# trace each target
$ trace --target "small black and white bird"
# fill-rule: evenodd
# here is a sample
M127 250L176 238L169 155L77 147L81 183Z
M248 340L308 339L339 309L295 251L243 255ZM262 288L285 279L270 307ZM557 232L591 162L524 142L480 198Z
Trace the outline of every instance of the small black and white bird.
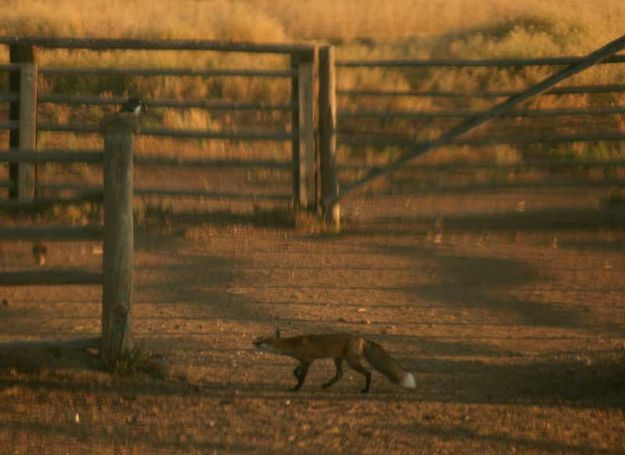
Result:
M119 112L131 112L138 116L142 112L147 112L147 108L142 98L138 97L130 97L121 107Z

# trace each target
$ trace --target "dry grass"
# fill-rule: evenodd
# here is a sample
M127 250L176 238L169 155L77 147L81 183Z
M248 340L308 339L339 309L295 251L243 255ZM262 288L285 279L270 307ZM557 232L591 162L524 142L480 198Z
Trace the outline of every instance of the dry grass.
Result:
M39 35L52 36L213 39L264 42L332 41L339 44L337 53L340 59L379 58L439 58L534 57L583 54L622 33L625 5L619 0L604 0L599 7L583 0L563 0L559 2L494 0L471 2L464 0L303 0L296 2L289 0L226 0L87 1L0 0L3 16L0 26L0 35ZM41 92L120 96L137 93L149 98L200 99L288 103L288 81L259 78L97 77L48 77L41 81ZM521 89L547 76L552 68L502 69L477 68L460 70L444 69L422 70L389 69L339 70L339 88L460 91ZM42 66L221 67L286 67L286 58L240 54L177 52L101 52L39 51L38 60ZM290 127L287 113L237 113L155 109L145 121L170 127L224 129L258 127L283 130ZM381 99L339 97L340 110L392 110L483 109L490 106L494 100L474 99L388 98ZM449 127L449 122L417 122L404 120L366 121L342 122L343 129L428 139ZM559 123L541 118L531 124L515 120L499 122L495 127L497 134L522 127L540 134L557 127L561 133L622 129L623 119L608 115L593 123L582 118L583 129L576 120ZM249 145L220 141L185 141L176 144L150 141L145 149L189 155L200 149L215 156L244 155ZM542 97L532 101L532 107L546 108L622 104L625 100L622 94L591 96ZM42 106L40 118L56 122L97 121L108 109L97 108ZM625 71L618 65L596 67L573 78L569 84L623 83ZM350 147L341 151L341 155L380 165L397 154L398 150ZM590 153L609 157L619 153L613 146L571 146L555 150L550 146L540 152L580 156ZM94 138L42 133L39 137L40 146L93 146ZM288 158L288 146L263 145L252 152L277 158ZM522 148L501 146L489 156L497 162L503 156L516 160L525 153ZM5 48L0 51L0 61L9 59ZM6 77L0 77L0 90L8 83ZM457 150L442 151L444 158Z
M518 27L511 40L520 40L523 48L528 44L525 29L541 40L540 23L565 34L574 30L579 32L560 44L574 51L584 51L621 32L625 6L617 0L604 0L600 6L581 0L563 0L556 3L539 0L520 2L505 0L483 0L476 2L461 0L343 0L339 2L328 0L253 0L245 1L203 0L108 1L87 0L82 2L34 0L2 0L4 20L0 30L4 34L21 34L126 37L227 39L258 41L275 41L314 39L338 39L347 40L364 37L393 41L418 36L440 36L481 30L488 32L509 23L517 23Z

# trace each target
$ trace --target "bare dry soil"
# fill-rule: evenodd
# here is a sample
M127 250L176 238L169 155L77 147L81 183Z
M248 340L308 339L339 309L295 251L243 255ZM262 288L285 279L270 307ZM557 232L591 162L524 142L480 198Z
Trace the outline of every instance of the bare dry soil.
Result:
M315 234L311 225L286 226L269 216L171 213L139 224L137 229L134 322L136 342L159 365L142 374L111 375L101 370L93 352L31 347L16 349L7 343L15 341L98 336L101 292L98 287L0 287L0 454L115 453L148 454L192 453L263 454L473 454L544 453L617 455L625 453L625 232L619 211L600 207L601 194L585 191L538 191L519 193L362 197L346 203L344 232ZM251 344L255 337L271 333L279 316L284 334L349 331L379 341L416 375L417 390L398 389L375 372L371 394L361 395L362 376L348 371L344 379L326 391L318 386L334 374L331 360L314 363L304 388L298 394L286 390L294 384L293 360L256 351ZM101 258L96 244L51 244L47 266L97 267ZM33 267L27 242L0 245L0 267L4 270Z

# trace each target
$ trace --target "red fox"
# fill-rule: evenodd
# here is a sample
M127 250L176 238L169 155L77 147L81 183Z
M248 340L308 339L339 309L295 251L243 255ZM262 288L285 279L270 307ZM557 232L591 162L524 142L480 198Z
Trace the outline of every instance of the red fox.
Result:
M321 386L325 389L336 383L343 376L342 363L344 359L350 367L365 376L365 385L361 392L368 393L371 385L371 373L363 364L363 359L394 383L406 388L415 389L416 385L413 374L405 370L383 347L376 343L357 336L346 334L316 334L281 338L279 327L274 335L258 339L253 343L258 349L269 352L292 357L300 362L293 372L298 382L291 390L296 391L302 387L309 368L314 360L325 358L335 358L336 375Z

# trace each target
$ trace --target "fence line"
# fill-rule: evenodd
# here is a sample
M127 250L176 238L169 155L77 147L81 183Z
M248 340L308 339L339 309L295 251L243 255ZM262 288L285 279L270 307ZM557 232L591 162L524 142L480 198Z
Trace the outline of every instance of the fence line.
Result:
M292 166L291 161L266 159L268 160L248 159L190 158L172 157L149 154L135 155L134 160L135 164L158 166L169 166L217 168L235 167L248 168L258 168L290 170ZM10 162L51 163L70 163L101 164L103 159L102 151L97 149L80 150L76 149L50 149L28 150L16 149L18 150L0 150L0 161Z
M584 179L540 180L512 181L473 182L465 185L459 184L454 185L448 184L429 183L426 185L411 184L408 182L398 184L402 190L400 194L404 195L413 194L417 194L421 195L428 194L454 193L455 192L465 195L472 193L484 193L503 190L553 189L590 188L604 188L621 187L625 186L625 179L612 178L608 179ZM396 191L383 192L377 193L375 195L397 195ZM413 188L412 193L408 188Z
M348 96L364 96L387 97L431 97L454 98L494 98L515 96L522 92L518 90L480 90L472 92L463 91L459 92L449 91L423 91L401 90L373 90L351 89L339 89L337 91L337 95ZM621 92L625 91L625 84L598 84L596 85L584 85L555 87L543 93L542 95L560 95L581 94L602 93Z
M19 127L19 122L17 121L0 121L0 129L13 130L17 130Z
M584 57L552 57L548 58L524 58L477 59L436 59L424 60L416 59L370 60L347 60L337 61L337 67L346 68L370 68L374 67L389 68L418 68L441 67L466 68L469 67L515 67L538 66L564 66L575 65L582 61ZM613 55L596 64L625 63L625 55Z
M261 102L245 102L247 103L235 102L194 100L154 99L146 99L145 102L148 107L153 108L195 108L209 110L247 110L270 111L292 111L298 107L290 103L276 104L269 104ZM38 97L38 103L63 104L75 104L96 105L100 106L107 105L109 106L120 105L125 102L127 98L116 97L112 98L107 98L66 94L40 94Z
M436 172L457 172L483 170L512 171L520 171L530 169L553 168L576 168L581 169L602 168L625 167L625 159L590 160L586 159L575 160L570 159L540 159L529 161L507 163L505 162L476 162L458 161L447 163L428 163L412 164L406 165L405 169L411 172L425 171L433 173ZM342 164L338 165L338 172L366 172L376 167L375 165L367 164L355 164Z
M62 75L91 75L108 76L112 75L135 76L181 76L204 77L261 77L284 78L291 78L297 75L296 71L292 69L274 70L248 69L223 69L213 68L209 69L175 68L110 68L96 67L92 68L64 67L55 68L53 67L41 67L40 73L47 76Z
M20 98L18 93L8 92L0 92L0 102L11 101L16 101Z
M506 136L495 136L461 139L459 138L449 141L448 145L459 145L480 146L491 145L512 144L523 145L541 143L598 142L625 141L625 133L615 132L605 132L603 133L571 134L572 135L551 135L523 136L518 135ZM416 147L423 146L429 142L406 137L397 137L378 135L366 135L359 132L353 133L343 130L339 130L338 140L340 144L351 145L366 145L379 146Z
M88 272L76 270L47 270L45 271L35 271L3 272L0 273L0 285L5 286L58 285L102 285L102 272Z
M311 176L315 176L315 144L316 120L314 103L316 48L309 45L239 43L193 40L81 39L26 37L0 37L0 44L8 45L11 63L0 68L9 71L21 70L35 61L34 48L60 48L96 51L107 50L174 50L263 53L285 56L285 68L100 68L52 67L40 68L38 73L48 78L63 75L141 76L152 77L164 76L281 78L290 81L292 90L290 102L274 104L259 102L245 102L190 100L148 99L146 104L151 107L180 108L195 108L218 111L282 111L291 113L291 129L269 130L233 128L229 130L210 130L176 129L161 127L145 127L139 134L158 137L255 142L259 141L291 143L293 165L259 160L255 162L213 160L183 162L176 165L197 165L205 167L233 167L290 169L293 181L293 193L289 198L282 195L271 196L271 200L292 201L297 205L314 209L316 202L316 191L312 189ZM24 88L18 83L13 83L3 100L11 102L9 122L0 122L0 127L10 131L10 149L30 149L31 147L19 143L18 136L23 129L18 122L20 93ZM98 105L110 105L126 101L118 98L105 98L65 94L39 94L35 102ZM37 131L94 134L100 131L100 125L79 122L63 124L49 121L36 124ZM169 158L151 157L140 157L136 162L152 165L175 165ZM25 168L40 160L28 157L21 161L9 159L11 168ZM243 196L229 192L204 194L200 192L201 197L226 197L254 199L256 195ZM10 171L9 196L15 198L14 189L18 184L15 172ZM71 158L65 157L58 162L71 162ZM189 194L188 190L181 190L179 194Z
M625 62L625 57L613 55L625 46L625 35L610 42L584 57L576 60L567 67L538 82L517 95L500 102L484 113L467 118L458 125L443 133L435 139L429 142L415 145L407 152L399 158L382 168L373 169L364 177L352 182L341 190L337 196L324 202L324 206L336 204L341 199L356 190L380 178L396 171L413 159L432 150L449 144L457 140L463 135L511 110L517 105L550 89L560 82L592 66L608 61L613 61L618 57Z
M247 169L256 168L286 170L291 171L293 166L291 161L279 160L238 159L224 159L202 158L195 159L191 158L184 158L149 155L135 155L135 164L139 165L154 166L198 167L205 168L240 168Z
M86 226L28 226L16 227L10 226L0 227L0 239L5 240L23 240L27 241L40 240L65 241L88 240L101 240L102 236L102 227L98 225Z
M251 193L220 191L212 191L204 189L148 188L134 186L134 195L138 197L147 197L154 196L178 198L187 198L222 199L242 201L290 201L291 195L284 193ZM83 192L86 196L93 195L103 195L103 186L88 186L76 184L56 183L44 183L40 185L41 190L74 191ZM3 207L3 201L0 201L0 207Z
M51 206L57 206L74 205L88 203L101 203L103 198L102 188L98 189L90 190L83 189L71 197L38 197L33 200L22 200L16 199L0 200L0 209L7 210L37 210L44 209Z
M344 120L354 118L380 118L397 119L420 120L430 120L440 118L464 118L484 114L486 110L457 109L459 110L419 111L342 111L338 114L340 119ZM567 108L532 109L514 110L502 114L501 117L540 117L594 115L604 115L621 114L625 113L625 106L609 106L605 107Z
M55 163L102 163L103 159L103 154L101 150L54 149L13 149L11 150L0 150L0 161L9 162L17 162L40 163L50 162Z
M192 139L211 139L245 141L287 141L292 139L294 135L290 132L280 131L271 131L263 132L258 130L250 131L238 131L194 130L174 129L159 127L143 127L140 133L141 135ZM70 132L77 133L99 133L101 127L97 124L75 123L60 124L45 122L38 123L38 131Z
M256 129L203 130L145 127L140 134L159 137L237 141L291 142L291 162L276 160L203 159L182 159L146 154L134 157L135 164L155 166L195 166L205 168L261 168L290 170L292 174L292 199L298 205L312 210L325 209L319 202L326 183L331 182L338 166L330 166L337 139L341 145L359 145L411 147L424 145L413 138L392 136L368 131L363 133L341 127L340 123L350 119L399 119L403 120L472 119L487 116L490 111L465 109L446 109L438 111L378 111L370 109L358 111L336 111L336 95L341 96L475 98L521 97L524 92L516 90L480 90L470 93L447 91L336 89L335 68L343 70L375 68L425 69L434 68L508 67L577 65L586 58L580 57L460 60L449 59L349 60L325 62L327 46L239 43L192 40L79 39L26 37L0 37L0 44L10 45L11 64L0 66L0 71L10 71L14 81L34 58L33 47L76 49L91 51L112 50L153 50L267 53L288 57L291 63L285 68L206 68L68 68L50 67L38 69L38 74L48 77L63 75L100 75L222 77L265 77L290 79L291 95L289 102L279 103L157 99L147 100L149 107L185 109L192 108L220 111L281 111L290 113L290 129L277 131ZM498 144L521 144L571 142L623 141L624 134L609 131L602 133L559 135L548 134L487 137L451 140L449 144L478 146ZM625 114L625 106L615 106L512 110L496 114L503 117L542 117L620 115ZM120 104L124 99L69 94L41 93L36 98L36 103L107 105ZM550 87L542 94L561 95L625 91L625 84L605 84L556 87ZM38 122L38 131L85 133L99 133L99 125L84 123L70 123ZM255 199L260 195L180 189L165 190L173 197L199 196L213 198ZM12 149L30 149L16 140L21 130L20 120L12 114L9 121L0 122L0 129L10 129ZM22 98L23 86L12 82L10 91L0 93L0 101L11 101L11 113ZM8 159L12 166L27 166L45 160L26 153L22 159ZM597 60L594 64L625 62L625 55L613 55ZM81 156L59 155L56 162L73 162ZM270 200L288 200L284 195L269 195ZM86 158L97 164L101 159L92 156ZM146 188L144 194L156 190Z
M204 40L178 40L144 39L72 38L26 37L6 37L0 37L0 44L52 48L95 50L170 50L238 52L251 53L291 54L311 51L311 46L298 44L275 44L269 43L265 44L246 42L231 42Z

